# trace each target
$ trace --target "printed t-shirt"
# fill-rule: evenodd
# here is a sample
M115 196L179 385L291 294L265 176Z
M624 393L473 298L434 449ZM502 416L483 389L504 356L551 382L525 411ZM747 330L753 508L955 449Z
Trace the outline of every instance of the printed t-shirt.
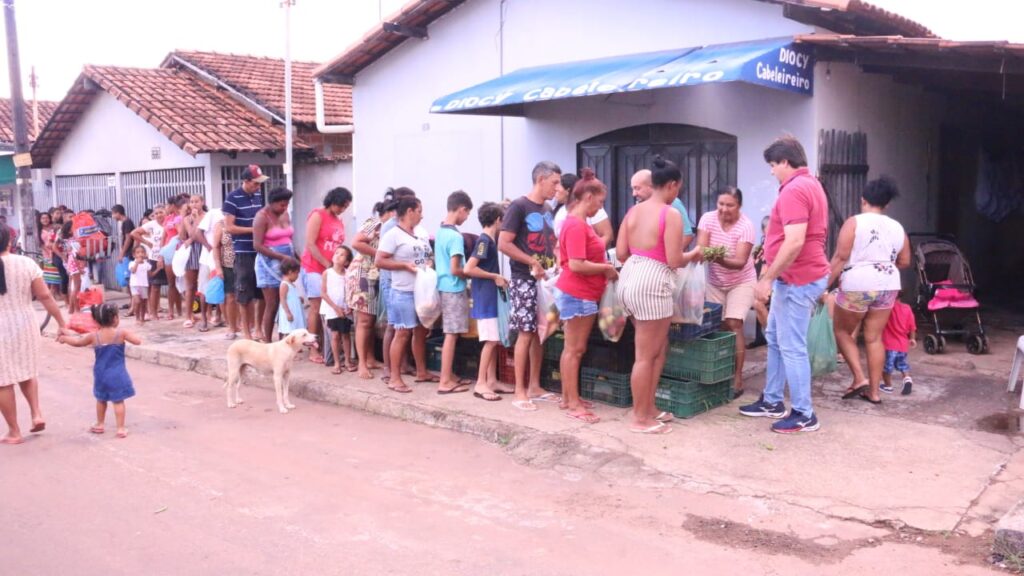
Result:
M702 215L697 229L709 232L709 246L723 246L727 248L727 258L735 257L740 242L745 242L753 245L755 237L755 230L751 221L742 212L737 220L728 231L722 229L717 210L713 210ZM756 281L753 259L749 257L742 269L738 270L729 269L717 263L712 263L709 267L708 279L715 287L728 288L750 282Z
M258 191L252 194L247 194L241 187L230 193L224 201L223 214L234 216L236 226L252 228L255 216L263 206L263 195ZM244 234L232 234L234 253L255 253L252 232Z
M380 229L379 238L383 238L386 233L397 227L399 221L397 217L393 217L382 224ZM429 233L425 227L418 223L413 230L414 235L429 245ZM380 281L386 284L390 283L392 270L379 269L379 275Z
M472 305L470 318L479 319L497 318L497 287L494 280L489 279L473 278L471 285ZM478 268L483 271L495 274L499 273L499 260L497 248L494 240L483 232L479 237L470 257L478 259Z
M451 258L455 256L461 256L464 266L466 261L465 254L464 240L462 235L455 226L443 224L435 237L435 266L438 276L438 291L449 293L460 293L465 291L466 285L465 279L454 276L451 272Z
M149 233L143 237L152 245L142 244L146 252L147 259L152 260L156 260L159 255L159 250L163 245L164 233L164 229L162 225L154 220L150 220L140 227Z
M805 223L807 227L804 245L796 258L781 275L782 280L789 284L800 286L819 280L829 274L830 269L829 262L825 254L825 244L827 233L828 204L824 191L817 179L805 167L797 170L780 188L780 194L772 209L765 241L765 262L770 266L777 256L785 238L784 226Z
M537 255L553 258L556 240L552 216L546 205L534 203L528 197L524 196L513 201L505 212L502 223L502 232L511 232L515 234L514 244L522 251L532 257ZM514 279L533 279L528 265L512 260L511 265L511 274Z
M320 207L310 213L310 217L316 213L320 214L321 223L319 232L316 240L316 244L322 255L330 261L336 249L345 243L345 230L343 222L329 210ZM316 273L323 273L327 268L314 258L307 246L301 258L301 263L304 270Z
M905 303L897 301L892 309L886 326L883 332L882 338L884 349L888 351L895 351L905 353L909 351L909 334L917 330L916 321L912 309Z
M395 226L382 237L377 251L391 254L396 262L411 262L419 268L425 267L430 254L429 244L420 238L409 233L399 226ZM391 287L396 290L410 292L414 290L416 274L407 270L391 270Z
M599 301L604 291L607 281L604 275L584 275L575 273L570 270L569 261L575 259L601 264L606 262L606 253L603 241L585 221L570 214L563 226L559 242L559 260L562 270L556 283L558 289L576 298L591 301Z

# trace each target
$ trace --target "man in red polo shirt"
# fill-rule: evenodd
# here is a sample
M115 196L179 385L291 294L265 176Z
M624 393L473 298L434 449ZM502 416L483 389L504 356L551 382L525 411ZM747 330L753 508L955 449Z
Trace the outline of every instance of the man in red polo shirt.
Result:
M740 408L741 414L757 417L764 416L780 420L772 425L772 430L781 433L806 432L818 430L819 422L813 411L811 399L811 371L807 347L807 332L815 304L825 290L829 273L829 262L825 253L825 244L828 232L828 209L827 198L820 183L808 170L806 156L802 145L792 135L775 140L764 152L764 158L780 185L779 197L772 209L764 247L767 266L756 287L756 298L763 303L772 298L765 335L768 342L766 382L764 392L757 402ZM787 417L783 399L787 381L789 386L792 409Z

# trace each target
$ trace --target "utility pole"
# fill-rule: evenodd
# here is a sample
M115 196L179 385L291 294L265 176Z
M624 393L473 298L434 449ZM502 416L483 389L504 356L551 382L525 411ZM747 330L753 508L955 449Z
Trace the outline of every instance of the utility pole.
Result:
M295 4L295 0L281 0L285 11L285 149L285 165L286 185L288 189L293 191L294 170L293 163L293 138L292 115L292 64L290 54L290 13L291 7ZM293 204L289 203L289 212Z
M24 249L30 251L38 251L39 245L34 217L34 208L29 151L26 111L23 97L14 5L14 0L3 0L7 44L7 48L15 142L15 165L17 169L17 182L18 194L15 205L20 205L19 220L22 241Z
M32 133L32 140L34 141L38 139L39 133L39 112L37 95L38 81L34 65L30 69L29 84L32 91L32 124L33 128Z

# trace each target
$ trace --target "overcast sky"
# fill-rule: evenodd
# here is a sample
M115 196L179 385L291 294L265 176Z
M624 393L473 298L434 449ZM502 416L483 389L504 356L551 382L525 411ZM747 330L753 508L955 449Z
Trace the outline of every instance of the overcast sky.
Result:
M61 100L84 64L154 67L173 49L190 49L284 57L284 10L278 0L15 0L25 97L32 97L27 78L33 64L39 79L39 99ZM388 15L402 6L407 0L297 0L292 10L292 59L322 62L336 55L378 21L381 14ZM1012 40L1024 43L1024 29L1019 25L1024 8L1019 0L873 0L874 4L924 24L941 36L961 40ZM9 95L8 70L4 56L0 73L0 94Z

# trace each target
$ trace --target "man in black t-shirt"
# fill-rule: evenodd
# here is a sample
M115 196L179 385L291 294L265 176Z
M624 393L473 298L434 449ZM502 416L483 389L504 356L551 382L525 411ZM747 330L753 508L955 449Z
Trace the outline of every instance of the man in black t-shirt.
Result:
M131 258L134 241L130 234L136 227L133 221L127 217L124 205L116 204L111 207L111 217L120 225L120 237L121 247L118 260L122 260L126 257Z
M552 215L545 202L553 198L561 188L561 169L554 162L542 161L535 166L532 173L533 188L528 194L513 201L505 211L498 243L499 250L511 259L511 281L509 285L510 311L509 326L518 332L515 353L516 388L514 406L522 410L530 411L538 409L531 399L558 400L556 396L544 393L540 386L542 349L537 334L537 282L545 277L545 269L553 266L556 241Z

